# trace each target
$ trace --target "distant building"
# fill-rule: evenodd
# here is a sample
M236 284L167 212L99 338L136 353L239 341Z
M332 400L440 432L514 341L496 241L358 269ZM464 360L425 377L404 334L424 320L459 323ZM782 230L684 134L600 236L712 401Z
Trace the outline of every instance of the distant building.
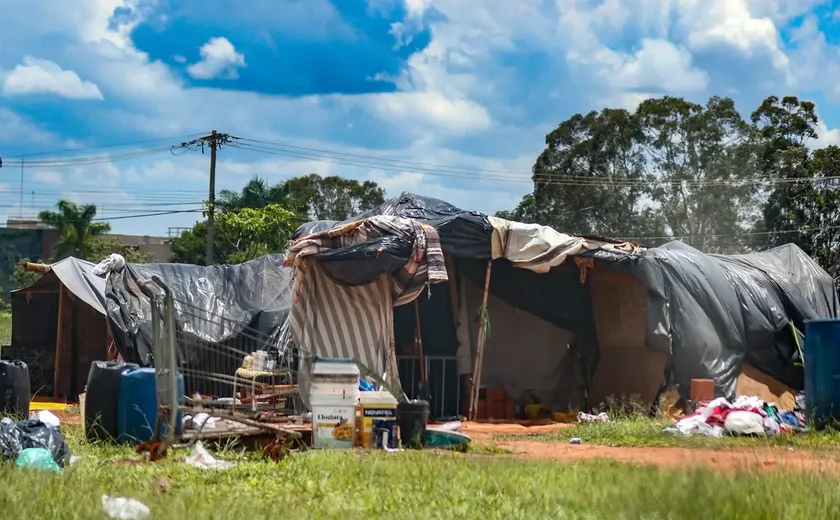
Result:
M15 252L9 252L20 258L28 257L33 261L42 260L47 261L52 257L55 245L59 238L59 231L37 220L24 218L8 217L5 228L0 229L0 240L7 241L13 238L24 247L14 247ZM138 251L152 253L154 263L168 263L171 256L170 238L166 237L141 236L117 234L109 234L108 236L116 239L128 246L135 247Z
M170 238L164 237L142 236L114 234L109 234L108 236L116 239L128 246L135 247L140 252L147 252L153 255L152 263L168 263L172 254Z

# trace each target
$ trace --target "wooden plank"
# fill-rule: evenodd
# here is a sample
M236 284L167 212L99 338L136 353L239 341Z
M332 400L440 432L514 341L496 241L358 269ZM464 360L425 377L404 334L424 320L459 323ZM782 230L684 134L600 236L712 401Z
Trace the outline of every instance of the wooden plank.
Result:
M60 365L61 355L60 357L63 320L63 311L64 295L63 284L61 284L59 291L59 300L56 337L55 357L54 370L54 388L53 397L58 399L60 371Z
M479 327L477 340L476 357L474 361L473 375L471 383L471 397L469 409L469 416L471 420L475 420L478 406L483 358L485 339L486 341L486 331L483 323L479 322ZM487 306L491 276L492 259L488 261L483 292L480 314L482 318L487 314Z

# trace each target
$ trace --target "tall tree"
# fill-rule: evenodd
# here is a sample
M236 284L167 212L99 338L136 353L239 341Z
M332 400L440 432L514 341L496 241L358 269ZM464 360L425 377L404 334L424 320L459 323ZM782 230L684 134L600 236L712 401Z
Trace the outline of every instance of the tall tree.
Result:
M95 205L78 205L68 201L62 200L57 203L57 212L44 210L39 214L39 218L42 222L58 229L60 238L55 247L55 260L60 260L72 256L87 258L91 255L93 239L110 231L110 225L103 222L93 222L97 209Z
M227 244L232 251L227 255L227 262L232 263L239 263L271 253L282 252L296 227L293 213L276 204L270 204L259 209L245 208L238 211L228 211L220 212L218 216L218 226L219 234Z
M290 188L288 182L281 182L272 186L256 175L246 184L240 192L229 190L222 190L216 203L217 208L223 211L230 210L236 210L244 208L259 209L271 204L276 204L294 212L301 203L290 196Z
M367 181L360 183L356 180L342 178L337 176L323 177L316 174L291 179L285 182L289 192L289 198L298 202L299 206L298 210L307 218L311 220L345 220L357 214L374 208L384 202L384 190L378 186L375 182Z
M624 109L605 109L600 112L591 112L585 115L577 114L562 123L546 137L546 148L538 158L533 168L534 191L524 199L512 213L500 212L500 216L549 225L563 232L577 234L597 234L629 237L663 233L662 224L651 209L643 207L645 160L641 143L643 134L636 118Z
M812 212L820 195L820 186L810 180L815 174L811 153L807 146L808 142L817 137L816 127L818 120L814 104L791 96L782 98L772 96L765 99L761 105L751 116L755 141L759 156L759 169L762 176L772 183L765 191L767 198L763 210L763 217L756 227L757 246L767 248L791 242L810 252L813 238L809 232L799 232L813 222ZM817 172L824 172L825 166L831 162L823 160L817 167Z
M682 98L666 97L642 101L636 113L647 161L647 192L665 220L670 234L706 252L727 252L740 250L744 245L743 234L759 216L753 211L756 193L754 179L754 156L749 140L749 126L742 118L730 98L712 97L705 106L689 102Z

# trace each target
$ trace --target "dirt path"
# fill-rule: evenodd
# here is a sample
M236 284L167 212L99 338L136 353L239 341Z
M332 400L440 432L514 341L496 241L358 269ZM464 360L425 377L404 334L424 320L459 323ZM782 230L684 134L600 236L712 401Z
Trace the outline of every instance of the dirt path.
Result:
M744 448L719 450L666 447L614 447L595 445L573 445L561 442L535 441L528 439L528 435L550 433L568 426L561 424L528 427L514 424L492 424L464 423L463 431L473 438L473 442L483 445L491 445L511 452L517 456L530 459L572 461L606 459L642 465L651 465L666 468L703 467L726 471L745 469L774 470L779 469L839 473L840 469L840 453L812 452L805 450L791 450L783 448ZM493 436L498 434L521 435L521 440L513 439L502 442L494 441Z
M776 469L827 472L835 473L840 472L840 460L837 456L805 451L794 451L778 448L768 448L713 450L707 449L614 447L591 445L573 445L547 442L525 441L512 441L495 444L500 448L507 450L519 456L532 459L568 461L607 459L642 465L651 465L668 468L703 467L727 471L742 469L753 469L772 470Z

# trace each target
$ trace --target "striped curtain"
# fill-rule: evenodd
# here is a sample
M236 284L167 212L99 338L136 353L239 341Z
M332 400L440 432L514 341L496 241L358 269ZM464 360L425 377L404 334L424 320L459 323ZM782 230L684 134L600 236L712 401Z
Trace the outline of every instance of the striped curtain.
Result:
M342 286L331 281L317 261L309 259L301 262L297 269L298 284L297 299L291 310L291 333L298 347L319 357L348 358L362 363L379 374L388 373L389 379L396 380L397 376L396 360L394 352L391 276L385 273L371 284L354 287Z

